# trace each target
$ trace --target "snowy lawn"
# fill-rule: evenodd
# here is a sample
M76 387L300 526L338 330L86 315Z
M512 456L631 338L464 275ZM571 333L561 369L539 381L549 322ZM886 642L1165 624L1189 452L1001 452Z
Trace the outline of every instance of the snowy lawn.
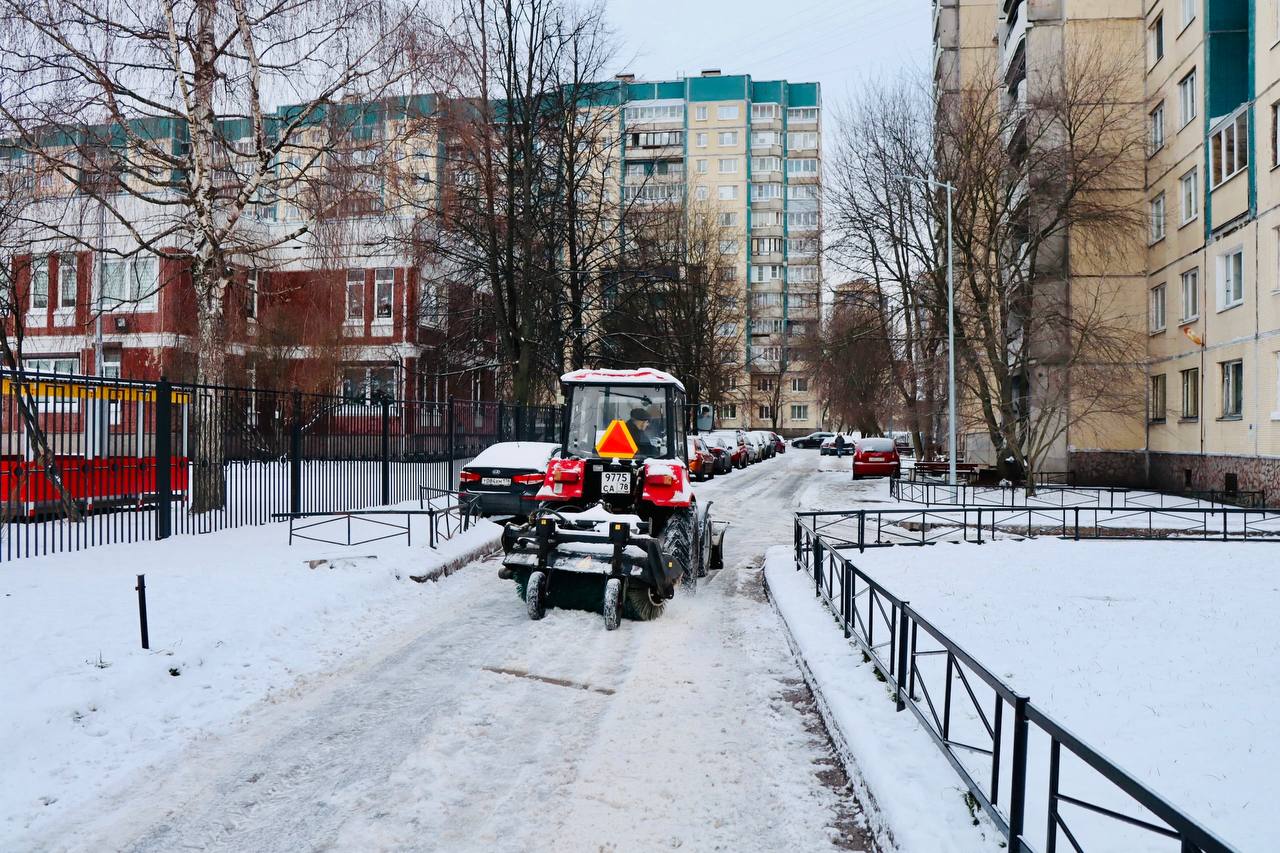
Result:
M0 567L0 678L5 698L0 704L0 749L6 771L0 776L0 850L24 849L17 838L50 825L140 767L177 753L191 741L225 730L249 706L261 700L280 701L314 678L335 670L396 628L416 621L441 587L409 579L496 545L501 528L485 521L433 551L427 547L426 518L413 520L413 546L398 538L349 548L308 542L287 543L287 525L278 523L156 542L105 546L85 551L23 560ZM146 573L151 651L140 649L135 574Z
M1270 802L1280 750L1274 735L1280 727L1280 638L1274 627L1280 608L1280 549L1266 543L1075 542L1044 538L1038 540L876 549L852 556L856 565L913 606L999 676L1096 749L1241 850L1273 850L1280 846L1280 816ZM1063 807L1086 850L1169 850L1168 842L1123 832L1116 823L1091 821ZM1044 836L1048 740L1033 727L1029 769L1028 836L1039 847ZM1063 791L1130 812L1111 786L1064 753ZM920 742L933 749L922 731Z

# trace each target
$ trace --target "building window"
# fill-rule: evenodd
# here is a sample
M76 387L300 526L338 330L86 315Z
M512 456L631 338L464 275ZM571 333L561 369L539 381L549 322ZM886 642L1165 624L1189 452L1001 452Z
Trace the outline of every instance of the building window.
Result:
M1189 322L1197 318L1199 313L1198 302L1198 269L1192 269L1181 273L1182 309L1181 322Z
M695 119L698 121L707 121L708 111L707 106L697 106L695 109Z
M788 274L788 281L793 282L802 282L809 283L818 281L818 266L809 264L811 265L799 265L789 267Z
M157 259L152 256L130 259L104 260L102 271L102 301L105 310L113 310L127 304L134 306L136 310L149 311L156 309L159 284Z
M1157 16L1153 23L1149 27L1148 47L1149 49L1149 65L1153 66L1164 56L1164 38L1163 17L1162 14Z
M1186 419L1198 419L1200 410L1200 372L1198 368L1191 368L1181 371L1181 418Z
M341 395L347 404L360 405L377 405L384 401L393 402L396 398L397 382L395 366L347 366L341 370Z
M258 271L255 269L251 269L246 272L246 277L244 297L244 313L246 318L251 319L256 319L258 314Z
M73 375L79 373L79 358L74 356L43 356L39 357L24 358L22 362L24 370L34 372L46 374Z
M808 391L808 381L807 377L791 378L791 391L799 393Z
M719 241L719 249L721 254L732 255L737 254L739 250L738 240L728 239Z
M636 122L671 122L682 121L684 117L684 108L682 104L651 104L649 105L627 105L625 112L625 119L627 123Z
M31 262L30 296L31 309L41 309L49 307L49 287L48 264L47 260L43 259Z
M802 158L798 159L788 159L787 164L787 174L800 177L812 177L818 175L818 163L817 159L811 158Z
M804 108L788 108L788 121L792 123L815 123L818 119L818 108L814 107L808 107Z
M790 420L795 421L808 421L808 405L796 404L792 404L790 408L791 412Z
M718 169L720 174L735 174L738 172L739 162L738 158L720 158L718 164Z
M719 408L719 415L721 419L737 419L736 404L732 403L728 403L726 404L721 404Z
M782 171L782 158L773 156L767 156L765 157L756 157L752 158L752 172Z
M364 295L365 275L363 270L348 270L345 289L346 295L345 306L345 317L348 322L355 322L362 321L364 317Z
M734 200L738 197L738 185L724 185L717 188L719 200L725 201Z
M760 391L766 392L770 392L774 390L776 381L774 377L766 376L757 376L755 382L755 388Z
M767 103L763 104L752 104L752 119L766 121L777 119L779 112L779 104Z
M1218 296L1219 310L1223 310L1239 305L1243 302L1244 290L1244 281L1243 249L1239 247L1218 257L1218 277L1219 281Z
M1183 29L1195 18L1196 12L1196 6L1197 0L1181 0L1181 22Z
M774 131L757 131L751 133L751 147L756 148L771 147L779 144L779 134Z
M787 222L788 228L804 230L810 230L818 228L818 215L817 211L788 211L787 216Z
M699 201L706 201L709 197L709 187L702 185L698 185L695 190L695 198Z
M58 307L63 308L74 309L77 303L77 260L75 254L64 254L59 257L58 293Z
M1164 332L1166 325L1166 286L1162 284L1151 289L1149 297L1150 309L1150 333Z
M808 150L817 149L818 145L818 133L810 131L808 132L792 132L787 134L787 144L788 150Z
M772 419L772 406L763 404L758 406L758 419L767 421Z
M767 238L753 238L751 241L751 254L754 256L759 255L780 254L783 250L784 238L776 237L771 237Z
M1280 350L1274 353L1275 357L1276 375L1276 399L1275 408L1270 415L1270 419L1274 421L1280 421Z
M718 222L721 227L736 227L738 223L738 212L723 212L718 215Z
M782 196L782 184L778 183L752 183L750 189L750 197L752 201L764 201L780 199Z
M751 267L751 282L756 283L762 283L782 280L782 266L777 264L756 264ZM772 293L764 294L756 292L753 296L753 306L758 298L767 297L777 299L767 304L776 305L781 304L781 294Z
M1162 148L1165 140L1164 127L1164 105L1162 101L1149 115L1149 145L1150 153L1153 154Z
M1181 223L1185 224L1195 219L1198 215L1198 170L1194 168L1180 178Z
M392 314L394 283L394 271L389 268L380 268L375 270L374 287L375 320L391 320Z
M1164 374L1150 376L1150 406L1149 421L1154 422L1164 422L1166 418L1166 378Z
M1271 132L1270 147L1272 155L1272 166L1280 165L1280 132L1280 102L1276 102L1271 105ZM1277 9L1280 9L1280 5L1277 5Z
M739 117L739 107L736 105L731 105L727 106L717 106L717 119L722 121L729 120L737 120Z
M1161 193L1149 202L1149 242L1155 243L1163 239L1165 235L1165 193Z
M718 134L718 146L736 146L738 136L737 131L723 131Z
M1208 142L1209 147L1212 187L1217 187L1247 167L1248 163L1248 109L1243 109L1219 125L1217 129L1211 132Z
M100 375L105 378L118 379L122 376L121 364L122 360L122 354L120 349L107 349L103 351L103 358Z
M698 159L696 162L696 170L698 174L706 174L708 170L708 163L707 159Z
M1180 127L1184 127L1192 121L1197 115L1196 86L1196 73L1194 69L1181 79L1178 85L1180 112Z
M801 256L816 255L818 248L818 242L816 238L789 238L787 241L787 248L788 254Z
M1222 418L1227 419L1236 419L1242 417L1243 405L1243 365L1242 360L1234 360L1220 363L1222 383Z
M704 132L700 132L696 134L696 143L697 147L706 147L708 143L708 134Z

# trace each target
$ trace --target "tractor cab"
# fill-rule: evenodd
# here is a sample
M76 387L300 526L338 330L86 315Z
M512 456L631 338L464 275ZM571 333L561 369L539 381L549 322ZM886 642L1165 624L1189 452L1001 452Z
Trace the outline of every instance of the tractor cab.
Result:
M713 529L705 506L699 507L690 485L684 424L685 396L683 385L670 374L654 369L618 370L583 370L566 373L561 379L565 401L561 456L551 460L536 499L541 503L524 524L508 524L503 536L504 562L499 576L514 580L532 618L541 619L547 606L599 608L609 629L617 627L623 612L637 619L656 618L679 585L692 592L697 580L720 560L723 529Z

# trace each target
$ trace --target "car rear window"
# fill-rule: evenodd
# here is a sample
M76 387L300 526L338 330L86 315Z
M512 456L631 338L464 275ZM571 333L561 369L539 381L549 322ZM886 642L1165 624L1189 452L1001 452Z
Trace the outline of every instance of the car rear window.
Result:
M868 438L858 442L859 449L872 452L881 452L894 450L894 444L893 440L886 438Z

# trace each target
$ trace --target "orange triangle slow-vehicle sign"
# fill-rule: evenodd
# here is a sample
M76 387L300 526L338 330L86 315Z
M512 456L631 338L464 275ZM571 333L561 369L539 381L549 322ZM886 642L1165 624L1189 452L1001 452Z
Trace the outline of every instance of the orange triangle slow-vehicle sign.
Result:
M619 419L614 419L603 432L596 445L596 452L603 458L625 459L633 458L636 454L638 447L625 422Z

